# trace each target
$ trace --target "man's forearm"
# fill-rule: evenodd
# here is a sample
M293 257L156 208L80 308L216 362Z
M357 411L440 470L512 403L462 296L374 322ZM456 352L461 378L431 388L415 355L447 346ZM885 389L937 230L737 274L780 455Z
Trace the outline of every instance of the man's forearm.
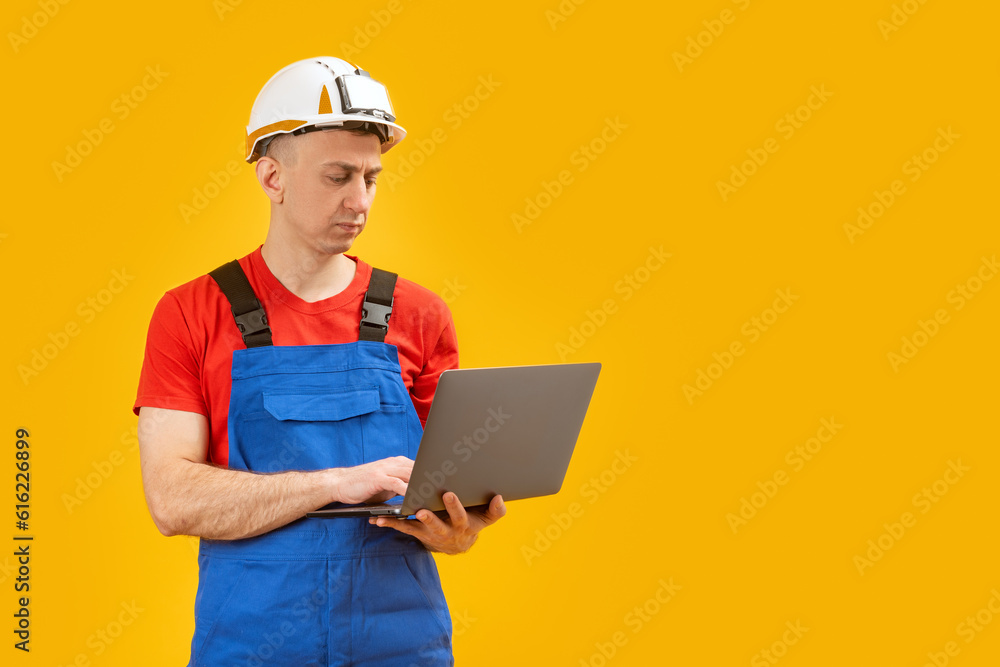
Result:
M166 535L191 535L213 539L236 539L255 536L282 526L334 500L336 470L263 474L222 468L205 463L180 459L162 467L156 472L159 477L158 492L150 505L157 527Z

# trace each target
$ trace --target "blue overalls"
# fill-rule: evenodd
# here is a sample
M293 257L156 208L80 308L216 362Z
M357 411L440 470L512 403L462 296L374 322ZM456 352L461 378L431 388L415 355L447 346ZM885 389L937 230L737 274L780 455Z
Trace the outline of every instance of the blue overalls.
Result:
M190 666L283 665L299 667L337 665L377 666L452 665L451 621L433 557L418 540L393 530L371 526L364 518L301 519L258 537L228 541L201 539L195 628ZM220 280L249 348L233 351L229 431L229 468L263 473L352 466L396 455L414 458L423 429L402 379L396 346L375 340L313 346L271 346L267 319L237 263L224 274L250 292L234 298ZM395 275L374 269L369 294L390 275L388 307L366 296L364 321L380 320L384 340ZM362 339L373 328L361 323Z

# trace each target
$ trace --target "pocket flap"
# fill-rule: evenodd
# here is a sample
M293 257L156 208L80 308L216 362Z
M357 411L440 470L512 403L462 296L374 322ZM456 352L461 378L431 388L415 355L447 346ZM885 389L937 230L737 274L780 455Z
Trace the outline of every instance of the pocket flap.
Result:
M378 388L370 388L302 394L272 393L265 392L263 396L264 409L277 419L283 421L338 421L378 411L380 407L380 400Z

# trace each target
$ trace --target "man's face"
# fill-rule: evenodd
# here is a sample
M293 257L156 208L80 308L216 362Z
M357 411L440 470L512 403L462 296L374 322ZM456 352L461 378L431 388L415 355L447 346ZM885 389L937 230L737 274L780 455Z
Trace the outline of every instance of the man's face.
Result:
M308 132L291 138L292 159L281 164L281 181L285 191L282 206L282 232L294 245L303 244L320 253L336 254L348 251L365 226L376 190L375 180L382 168L380 160L380 144L377 136L337 130Z

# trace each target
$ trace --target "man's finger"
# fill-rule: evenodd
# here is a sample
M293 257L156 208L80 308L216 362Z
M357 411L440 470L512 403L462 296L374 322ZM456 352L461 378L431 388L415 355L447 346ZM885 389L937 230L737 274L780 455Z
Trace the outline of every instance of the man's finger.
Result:
M383 488L393 492L397 495L405 495L407 489L407 485L406 481L400 479L400 478L392 476L386 476L383 484Z
M506 508L501 495L496 495L489 505L486 513L481 515L482 520L488 525L490 525L496 522L506 514Z
M465 529L468 525L468 516L465 509L457 497L453 492L446 492L442 498L451 521L452 528Z
M387 460L388 463L386 472L405 481L409 481L410 477L412 473L413 461L402 456Z
M417 537L420 531L419 527L412 525L416 523L405 519L389 518L382 518L372 520L378 527L387 527L412 536Z
M435 513L425 509L417 512L416 516L418 521L434 534L440 537L446 537L450 527L442 521Z

